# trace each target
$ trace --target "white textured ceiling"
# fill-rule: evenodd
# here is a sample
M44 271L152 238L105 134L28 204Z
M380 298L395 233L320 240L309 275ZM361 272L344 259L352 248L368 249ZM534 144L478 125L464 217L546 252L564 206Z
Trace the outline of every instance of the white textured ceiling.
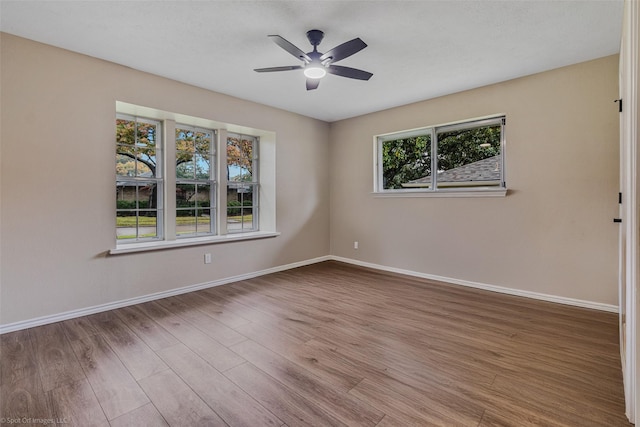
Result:
M619 51L623 0L542 1L538 0L512 1L179 1L2 1L0 5L0 27L2 31L103 59L204 88L283 109L330 122L613 54ZM318 50L323 52L355 37L363 39L369 47L337 64L367 70L375 75L367 82L330 75L325 77L316 91L306 91L302 70L273 73L255 73L254 68L300 64L297 60L267 38L270 33L280 35L306 52L312 50L305 36L307 30L318 28L326 33Z

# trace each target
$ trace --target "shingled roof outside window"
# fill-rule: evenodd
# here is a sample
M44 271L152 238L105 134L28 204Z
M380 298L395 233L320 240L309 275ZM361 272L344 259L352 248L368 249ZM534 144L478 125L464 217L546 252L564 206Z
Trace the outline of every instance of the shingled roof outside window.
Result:
M500 154L498 155L445 171L438 172L437 177L437 183L438 187L483 186L496 186L500 185L501 167L502 162ZM404 188L427 188L431 186L431 174L430 175L402 184Z

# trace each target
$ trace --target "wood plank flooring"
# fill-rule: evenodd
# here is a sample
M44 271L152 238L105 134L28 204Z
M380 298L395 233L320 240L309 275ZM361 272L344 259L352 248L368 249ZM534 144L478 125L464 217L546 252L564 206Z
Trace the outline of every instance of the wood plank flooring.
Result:
M326 262L219 287L21 331L0 335L0 419L2 425L127 426L378 426L630 426L625 417L618 340L617 315L444 284L332 262Z

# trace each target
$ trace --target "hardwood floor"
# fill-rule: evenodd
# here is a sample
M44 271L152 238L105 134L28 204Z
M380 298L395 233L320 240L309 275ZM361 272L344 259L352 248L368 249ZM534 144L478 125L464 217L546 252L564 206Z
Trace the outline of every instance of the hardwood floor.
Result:
M625 417L618 342L617 315L443 284L331 262L327 262L227 285L0 336L0 416L3 425L23 425L110 426L500 426L630 426Z

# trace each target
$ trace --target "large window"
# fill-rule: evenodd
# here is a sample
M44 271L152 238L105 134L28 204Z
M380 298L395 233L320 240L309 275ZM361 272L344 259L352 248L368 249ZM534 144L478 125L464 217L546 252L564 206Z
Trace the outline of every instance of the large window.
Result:
M258 200L259 190L258 173L258 137L229 133L227 140L227 232L232 233L258 230L259 205Z
M161 124L157 121L135 117L123 116L119 115L116 119L116 207L117 240L135 241L159 239L163 239L163 186L161 140Z
M377 174L377 190L381 192L401 192L414 191L433 192L437 191L482 190L504 189L506 185L504 177L504 139L505 118L501 116L493 118L468 121L449 125L429 127L416 130L385 135L377 138L378 161Z
M183 245L206 241L226 241L231 233L234 239L259 237L261 212L259 202L262 190L259 169L260 136L230 132L217 122L133 106L121 103L127 109L148 111L153 118L124 114L116 114L116 239L118 243L144 243L139 247L160 246L168 244ZM267 171L267 200L273 200L274 167ZM269 211L264 217L268 233L272 235L275 224L274 212ZM261 131L271 141L275 141L268 132ZM273 157L273 142L267 152Z

